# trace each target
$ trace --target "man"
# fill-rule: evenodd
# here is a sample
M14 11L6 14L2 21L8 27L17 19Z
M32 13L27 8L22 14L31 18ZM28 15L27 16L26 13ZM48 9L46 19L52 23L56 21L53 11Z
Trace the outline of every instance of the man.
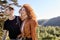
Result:
M17 37L17 36L21 34L20 28L21 28L22 21L21 20L18 16L14 16L13 13L14 15L14 8L12 7L7 7L5 11L5 14L8 15L8 19L4 22L4 29L3 27L4 32L2 40L5 40L6 38L7 33L9 32L9 38L12 40L18 40L16 39Z

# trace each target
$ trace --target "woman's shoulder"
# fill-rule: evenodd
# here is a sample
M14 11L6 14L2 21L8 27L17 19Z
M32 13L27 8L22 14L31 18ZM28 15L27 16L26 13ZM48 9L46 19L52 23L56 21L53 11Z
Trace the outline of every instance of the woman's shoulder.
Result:
M38 22L36 20L32 19L30 21L31 24L37 24Z
M31 27L34 26L32 27L37 27L38 26L38 22L35 20L31 19L30 22Z
M30 22L38 22L36 20L32 19L30 19Z

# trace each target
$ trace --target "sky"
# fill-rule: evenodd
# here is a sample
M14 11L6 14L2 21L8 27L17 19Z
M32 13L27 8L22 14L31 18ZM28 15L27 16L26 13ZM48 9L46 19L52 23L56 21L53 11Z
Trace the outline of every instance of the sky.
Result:
M30 5L34 10L36 16L38 20L41 19L49 19L55 17L60 16L60 0L18 0L18 4L20 5L27 4L25 3L29 4L30 4ZM15 15L19 15L18 10L21 8L19 8L15 6L14 5L15 11Z

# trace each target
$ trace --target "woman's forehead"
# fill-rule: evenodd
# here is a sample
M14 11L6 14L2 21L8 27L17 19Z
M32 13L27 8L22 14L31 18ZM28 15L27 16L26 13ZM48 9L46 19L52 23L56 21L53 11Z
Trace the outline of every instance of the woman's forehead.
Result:
M20 10L21 12L21 10L25 10L25 8L23 6Z

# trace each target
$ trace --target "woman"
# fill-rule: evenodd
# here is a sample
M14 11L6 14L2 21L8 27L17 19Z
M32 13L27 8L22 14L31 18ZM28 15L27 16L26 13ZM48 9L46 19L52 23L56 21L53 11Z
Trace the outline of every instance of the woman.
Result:
M20 10L19 11L20 17L22 21L23 19L22 29L21 27L22 36L26 38L26 40L37 40L36 34L36 30L37 24L36 17L33 10L30 6L29 4L24 4Z

